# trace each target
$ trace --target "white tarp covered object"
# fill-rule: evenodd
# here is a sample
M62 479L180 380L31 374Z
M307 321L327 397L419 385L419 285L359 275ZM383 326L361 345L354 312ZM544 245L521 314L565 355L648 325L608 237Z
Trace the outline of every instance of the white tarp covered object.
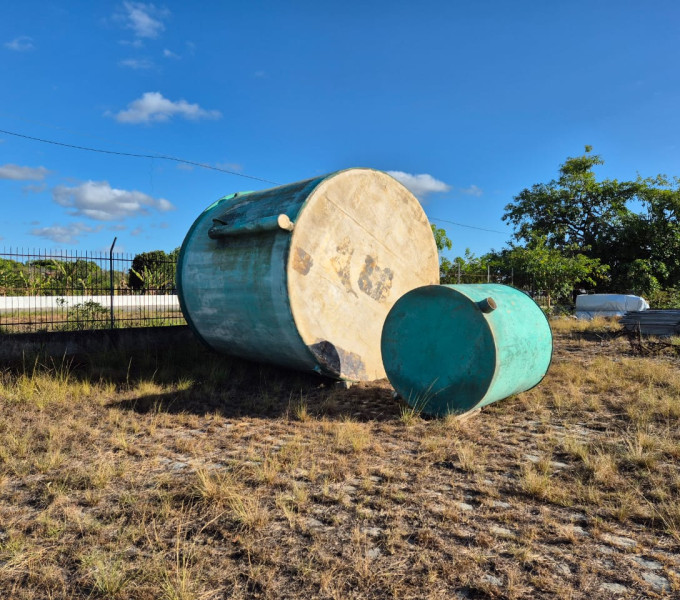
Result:
M644 298L635 295L613 294L584 294L576 296L575 313L576 318L589 320L597 316L611 317L612 316L622 316L629 311L640 311L650 309L648 302Z

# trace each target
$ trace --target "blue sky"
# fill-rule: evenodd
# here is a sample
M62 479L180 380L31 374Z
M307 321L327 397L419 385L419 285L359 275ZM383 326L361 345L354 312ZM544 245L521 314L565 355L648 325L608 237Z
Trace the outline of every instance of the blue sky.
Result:
M394 171L418 195L429 217L448 232L456 256L468 247L478 254L505 246L512 232L501 220L504 206L524 188L555 177L559 164L589 144L607 161L598 171L600 177L631 178L658 174L680 175L680 5L676 1L522 2L389 1L169 2L44 2L27 0L5 4L0 22L0 130L75 145L128 153L169 155L284 184L352 166ZM0 247L107 249L116 235L118 249L133 252L177 247L199 213L216 199L231 192L272 187L268 183L179 163L81 151L0 133ZM451 221L495 232L457 226L440 220Z

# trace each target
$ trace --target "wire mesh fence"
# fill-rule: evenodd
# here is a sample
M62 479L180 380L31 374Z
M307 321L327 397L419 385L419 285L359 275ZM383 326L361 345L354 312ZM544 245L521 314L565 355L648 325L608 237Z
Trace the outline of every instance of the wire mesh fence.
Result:
M0 333L18 333L42 331L63 331L148 326L182 325L186 323L180 309L175 286L176 256L157 251L133 255L123 253L62 250L29 250L9 248L0 252ZM548 299L541 290L534 289L531 279L520 273L479 265L479 269L453 269L442 277L442 283L500 283L513 286L526 292L541 306L549 305Z
M546 308L550 305L549 297L545 292L534 285L533 278L511 268L500 268L480 265L473 269L462 269L455 267L446 273L442 273L441 284L471 284L494 283L511 286L521 290L531 297L538 305ZM559 305L564 311L570 308L566 305Z
M0 333L19 333L41 331L60 331L148 326L183 325L185 321L180 310L175 287L176 260L163 252L152 252L134 256L121 253L60 250L28 250L11 248L0 251Z

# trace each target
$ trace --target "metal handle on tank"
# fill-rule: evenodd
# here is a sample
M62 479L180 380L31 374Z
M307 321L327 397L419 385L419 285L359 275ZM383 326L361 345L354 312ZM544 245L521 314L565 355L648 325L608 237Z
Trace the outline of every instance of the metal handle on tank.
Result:
M273 231L282 230L292 232L294 228L294 224L286 214L280 214L276 216L263 217L262 219L236 224L229 224L217 219L213 219L214 225L208 230L208 235L211 239L215 239Z

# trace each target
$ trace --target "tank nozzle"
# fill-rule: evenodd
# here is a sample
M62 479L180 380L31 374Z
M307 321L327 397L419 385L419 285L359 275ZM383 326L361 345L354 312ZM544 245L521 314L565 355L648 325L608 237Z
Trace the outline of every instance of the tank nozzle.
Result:
M483 313L489 313L496 309L497 305L495 301L492 297L488 297L480 301L476 304Z

